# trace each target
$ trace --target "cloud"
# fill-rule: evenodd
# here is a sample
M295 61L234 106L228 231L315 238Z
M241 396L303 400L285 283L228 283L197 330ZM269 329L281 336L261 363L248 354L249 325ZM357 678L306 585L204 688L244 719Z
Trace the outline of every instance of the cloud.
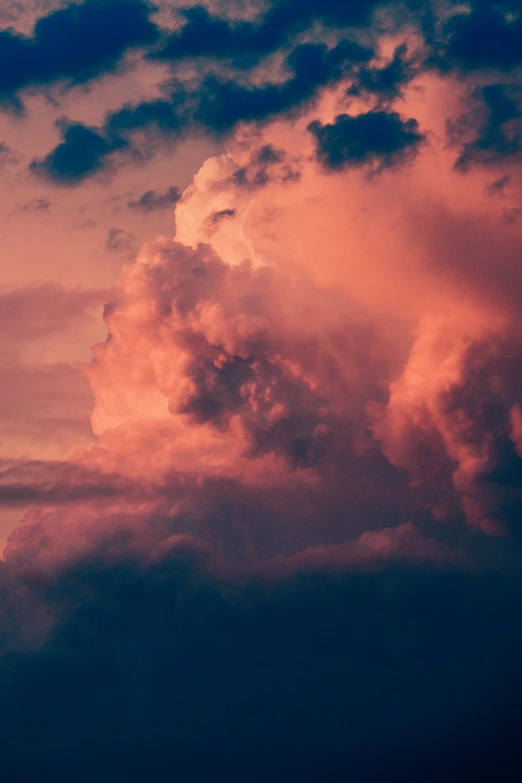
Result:
M506 187L510 184L511 179L509 175L504 175L496 180L488 184L486 191L489 195L501 195Z
M15 209L13 213L28 212L45 212L49 211L51 204L50 200L46 198L35 198L28 202Z
M494 164L458 172L443 138L444 111L459 103L460 88L432 72L409 86L411 57L392 40L387 57L353 56L332 36L328 45L291 42L283 80L244 78L215 65L202 71L201 84L217 88L198 97L196 86L171 82L162 97L110 113L93 133L98 172L120 154L147 151L140 132L177 139L190 127L227 135L223 154L207 161L175 203L176 241L159 236L124 266L104 311L108 339L94 347L87 373L94 397L94 444L79 447L68 461L5 460L0 468L0 499L6 508L34 502L9 540L0 572L0 683L7 720L3 772L14 780L78 779L301 780L341 781L413 780L507 779L520 760L520 521L522 453L519 226L504 221L517 207L518 178ZM72 327L76 313L90 312L90 298L49 288L5 299L3 322L12 344ZM291 20L286 29L303 32L313 12L325 22L363 18L369 7L326 2L319 13L316 2L272 6ZM26 417L43 410L53 382L70 395L65 373L55 366ZM114 226L107 236L107 249L131 255L135 238ZM169 194L148 191L134 203L146 212ZM367 168L390 168L386 176L368 177ZM484 191L493 180L497 198Z
M147 190L138 200L131 200L127 203L129 208L147 214L153 211L159 210L168 209L175 205L179 199L180 195L179 189L175 186L171 186L163 193L159 193L154 190Z
M281 84L269 84L265 86L244 86L230 80L225 81L212 75L207 76L203 81L201 94L195 113L195 123L217 133L229 131L240 121L265 121L273 116L290 110L313 98L319 88L338 81L348 74L353 66L364 62L371 58L372 51L348 40L341 40L337 45L329 49L325 44L300 44L291 51L285 60L292 76Z
M136 253L138 247L136 238L132 233L119 228L111 228L108 232L105 245L106 249L112 252L118 252L132 258Z
M4 101L16 101L20 90L27 87L46 85L62 80L74 83L83 82L113 70L127 50L139 46L152 43L157 35L156 26L148 19L153 7L143 0L126 0L124 6L116 0L86 0L79 4L71 4L37 19L32 37L26 37L9 29L0 31L0 95Z
M497 69L501 71L510 71L522 62L522 22L513 5L514 14L510 13L509 4L496 6L478 2L472 4L469 10L451 15L443 30L444 44L443 53L439 61L442 69L455 68L465 72L471 72L481 69Z
M347 98L374 104L373 113L403 96L405 88L420 76L431 72L487 74L493 66L505 71L516 65L515 56L519 19L502 10L473 5L469 13L454 13L446 23L443 13L425 13L379 5L386 30L399 41L392 52L371 32L370 23L378 4L363 1L347 8L337 0L329 0L326 6L314 0L303 4L288 1L271 3L260 14L239 20L200 5L180 8L177 17L180 24L174 31L160 30L148 19L152 9L138 0L133 0L131 13L122 28L112 18L120 12L121 4L91 0L79 6L72 6L40 19L35 30L35 38L51 39L56 27L64 40L76 41L69 79L83 79L91 72L78 52L95 50L86 44L98 15L106 14L121 37L111 37L112 50L98 47L91 69L111 68L128 47L150 44L147 57L169 63L170 75L158 88L156 96L109 112L99 127L63 120L59 124L61 140L54 150L31 164L32 171L59 184L74 184L128 161L141 162L151 156L160 145L176 142L197 131L223 138L243 122L263 124L278 116L301 111L328 85L345 82ZM492 118L457 163L463 169L474 163L511 155L512 133L506 126L516 115L505 116L499 95L488 94L491 85L481 85L485 101ZM488 43L483 57L473 47L487 29ZM182 64L186 58L199 60L196 69ZM513 85L498 83L506 95L513 93ZM68 48L53 47L65 60ZM27 40L7 31L8 40ZM396 129L389 118L387 130L393 134ZM265 62L259 72L259 60L268 57L273 59ZM70 72L64 64L62 78ZM302 36L313 28L313 36Z
M170 35L158 51L152 53L150 57L176 62L185 58L206 58L231 60L240 67L249 67L261 58L274 52L285 45L290 37L294 37L318 22L328 26L343 28L352 25L365 25L370 21L372 12L377 3L371 1L347 5L339 0L327 0L324 4L313 0L302 3L289 0L271 3L260 17L252 21L237 20L233 21L211 14L205 6L197 5L181 9L180 15L184 22L179 29Z
M133 781L150 774L159 781L180 774L195 780L282 781L288 777L334 781L351 774L371 782L381 780L384 756L389 777L411 779L427 772L434 783L492 772L504 776L519 763L517 736L518 702L521 686L516 654L520 645L518 576L499 579L495 573L466 574L453 568L419 570L399 564L336 573L303 570L285 578L222 579L214 573L205 553L186 540L177 540L160 558L147 562L101 550L70 565L55 576L3 568L4 650L1 660L4 705L10 716L5 728L4 770L9 779L48 780L64 772L78 779L108 781L121 774ZM22 752L29 737L32 753ZM25 627L30 619L34 630L30 635Z
M396 48L391 59L384 65L361 68L356 78L346 94L350 96L358 96L366 94L375 94L381 101L390 101L401 96L405 88L419 72L421 64L418 57L408 57L408 47L405 42Z
M190 129L201 130L217 135L227 134L240 122L266 122L272 117L301 107L314 97L319 89L342 79L354 67L371 59L372 51L348 40L342 40L330 49L324 44L302 44L295 47L286 58L286 65L290 75L283 83L244 84L229 76L225 77L212 73L204 74L200 84L195 87L178 82L160 99L127 105L106 115L102 128L93 128L63 120L57 124L63 139L61 143L44 158L32 162L30 168L34 173L59 184L76 184L110 166L111 157L114 153L140 160L154 150L142 150L132 141L136 134L146 131L152 138L158 135L164 139L178 140L186 136Z
M346 114L338 115L334 122L323 125L318 121L313 121L308 127L309 132L315 137L317 158L325 168L334 170L354 166L369 165L377 171L407 161L416 155L425 138L419 127L417 120L413 119L404 120L398 113L379 110L374 110L366 113L352 116Z
M448 122L450 142L454 144L462 143L461 150L455 165L460 171L467 171L472 165L493 166L505 161L517 160L522 149L522 114L521 103L522 95L519 88L501 83L492 83L474 90L471 96L471 109L457 120Z
M132 415L134 402L153 412L163 397L163 412L183 417L194 424L210 424L219 431L242 427L244 448L261 455L270 451L284 456L297 465L314 464L332 425L324 411L326 403L320 375L324 370L313 333L297 333L291 314L294 302L286 300L287 317L281 321L278 289L286 282L268 268L255 269L248 261L232 268L203 246L193 250L165 240L149 247L138 266L123 271L117 296L106 310L106 322L111 336L107 345L98 347L90 376L98 400L95 419L117 421ZM372 341L372 334L346 324L346 351L352 340L351 327L361 339ZM234 211L224 212L218 223L234 217ZM139 334L141 352L134 349ZM334 353L330 372L334 373L336 357ZM216 212L209 217L215 222Z
M116 137L109 140L102 135L94 128L88 127L80 123L70 123L64 120L59 120L57 126L62 136L62 141L47 155L40 159L33 160L30 165L30 171L40 177L57 184L66 185L74 185L82 181L87 176L101 171L106 165L106 157L116 151L124 149L127 145L123 139Z
M392 462L410 473L416 486L435 515L442 518L455 517L460 510L469 524L491 532L520 533L517 508L522 497L522 463L513 429L513 415L522 390L522 352L516 336L469 323L467 330L450 320L424 328L413 348L403 374L392 387L390 400L382 418L376 425L376 431L383 441L385 452Z
M265 187L269 182L290 183L298 181L301 175L299 161L290 157L284 149L278 149L270 144L266 144L253 151L247 163L237 168L232 176L233 184L240 188L252 189Z
M4 142L0 142L0 167L3 169L11 165L16 165L19 161L14 151Z
M48 504L57 505L101 498L107 499L116 497L124 492L129 493L130 487L120 477L87 469L71 460L64 462L42 461L0 460L0 506L26 506L30 504ZM29 512L22 536L27 538L31 517L36 515Z

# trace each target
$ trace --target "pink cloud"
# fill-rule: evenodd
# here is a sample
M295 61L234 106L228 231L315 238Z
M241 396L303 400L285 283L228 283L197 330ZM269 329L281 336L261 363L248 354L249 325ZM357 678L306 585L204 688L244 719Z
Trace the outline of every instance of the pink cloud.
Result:
M451 155L437 134L437 110L455 106L454 90L425 80L426 93L412 90L405 95L405 114L419 116L421 125L436 128L415 162L370 178L361 170L325 174L312 158L313 142L305 128L314 116L327 124L338 111L339 94L326 94L310 115L294 122L276 122L262 131L239 130L224 156L208 159L176 205L176 242L161 237L141 248L135 263L124 266L104 314L109 338L94 348L94 358L86 370L95 399L92 423L97 445L75 452L74 489L61 509L32 511L6 548L8 559L29 552L52 561L103 541L110 530L128 529L130 538L151 552L172 535L198 539L225 559L233 557L234 545L253 564L265 558L296 556L301 551L365 553L366 557L392 553L438 557L443 550L422 532L423 513L458 526L462 520L487 533L514 531L511 508L517 497L516 462L519 447L520 353L512 308L518 283L513 274L514 226L483 217L491 207L484 174L471 174L482 187L471 189L453 169ZM107 479L115 494L109 506L97 497L81 497L82 470ZM500 247L500 271L493 283L492 247ZM462 294L462 281L468 277L473 258L480 272ZM464 229L469 216L481 227L476 236ZM299 173L284 176L285 160ZM255 188L264 153L268 162ZM47 290L49 303L59 294Z

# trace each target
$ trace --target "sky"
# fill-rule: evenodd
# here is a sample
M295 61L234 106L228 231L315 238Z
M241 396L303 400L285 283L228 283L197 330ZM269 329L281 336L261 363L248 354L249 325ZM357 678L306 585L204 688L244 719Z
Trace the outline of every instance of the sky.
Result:
M8 783L163 781L248 783L513 782L521 779L522 646L522 16L519 2L387 0L156 0L3 0L0 13L0 603L1 778Z

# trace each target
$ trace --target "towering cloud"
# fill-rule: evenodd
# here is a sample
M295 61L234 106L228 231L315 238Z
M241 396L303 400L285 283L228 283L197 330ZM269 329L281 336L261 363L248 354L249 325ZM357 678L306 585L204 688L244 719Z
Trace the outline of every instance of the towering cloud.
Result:
M219 137L224 149L204 162L185 190L155 182L137 199L119 196L136 221L173 205L175 236L152 239L134 255L136 237L115 220L104 247L127 257L102 314L108 334L82 369L93 393L92 445L80 445L66 461L5 457L0 464L0 502L7 508L33 503L7 543L0 573L0 687L10 720L5 730L5 770L12 780L102 780L286 781L479 780L482 773L502 782L519 769L521 601L522 405L519 124L516 46L519 18L509 6L472 4L468 10L401 8L381 4L276 0L261 13L225 18L218 5L181 8L177 25L165 32L148 59L169 68L169 77L150 98L111 109L98 125L61 120L59 146L32 164L33 172L68 187L124 161L148 159L156 142L178 140L195 131ZM45 286L2 297L0 311L12 346L74 322L99 300L100 292ZM474 45L487 24L495 38L484 52ZM66 372L55 372L56 383L67 384Z
M389 404L376 429L382 438L385 451L392 462L410 472L436 517L455 519L460 509L469 524L490 532L520 534L519 511L522 494L522 466L516 426L522 383L521 347L517 336L489 324L457 321L452 318L436 323L426 323L412 350L402 377L393 384Z

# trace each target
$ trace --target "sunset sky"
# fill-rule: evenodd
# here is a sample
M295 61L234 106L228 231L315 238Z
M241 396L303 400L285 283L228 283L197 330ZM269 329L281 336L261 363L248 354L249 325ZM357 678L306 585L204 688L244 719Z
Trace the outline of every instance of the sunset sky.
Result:
M522 10L519 2L399 0L184 0L1 0L0 5L0 563L0 781L10 782L355 783L508 783L522 779L522 395Z

